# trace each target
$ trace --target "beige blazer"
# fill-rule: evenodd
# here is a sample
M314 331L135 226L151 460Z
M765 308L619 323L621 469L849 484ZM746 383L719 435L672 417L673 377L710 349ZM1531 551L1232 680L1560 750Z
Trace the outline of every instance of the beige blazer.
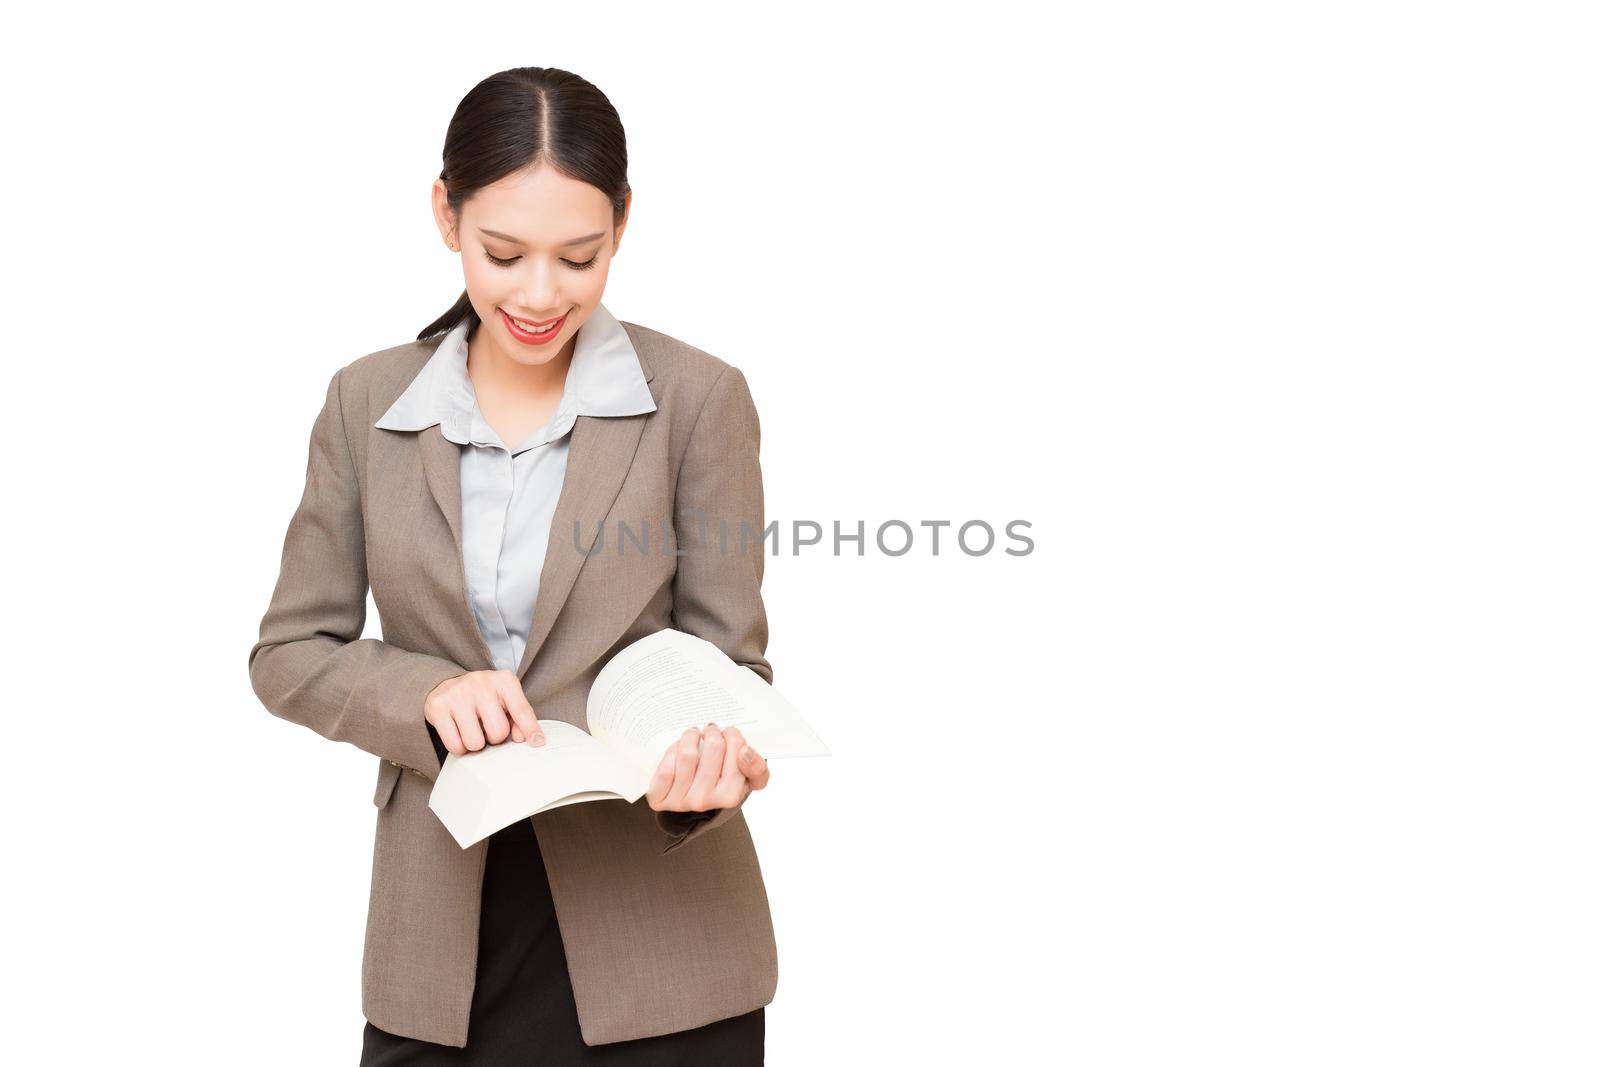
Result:
M487 839L463 851L426 805L440 763L423 716L423 699L439 681L468 671L495 669L467 601L461 546L459 450L434 427L406 432L372 427L427 362L439 339L402 344L355 360L334 374L311 434L305 490L284 539L280 575L248 661L252 687L270 713L377 756L375 846L362 975L365 1018L388 1032L459 1047L467 1044ZM577 418L519 678L537 715L586 727L585 700L596 673L620 647L668 626L699 635L770 682L761 542L740 539L741 522L758 535L764 528L758 418L745 378L736 367L661 333L625 321L658 409L638 417ZM532 816L550 882L584 1038L592 1046L697 1027L769 1004L776 993L777 956L767 897L751 834L738 807L706 819L652 812L644 799L574 804ZM363 639L369 581L384 638Z

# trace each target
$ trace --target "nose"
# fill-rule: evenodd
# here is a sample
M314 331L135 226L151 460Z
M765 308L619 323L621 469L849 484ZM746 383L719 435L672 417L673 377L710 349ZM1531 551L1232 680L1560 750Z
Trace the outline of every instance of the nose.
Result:
M559 297L552 268L544 263L531 262L522 278L523 283L516 291L515 298L528 313L542 317L560 314Z

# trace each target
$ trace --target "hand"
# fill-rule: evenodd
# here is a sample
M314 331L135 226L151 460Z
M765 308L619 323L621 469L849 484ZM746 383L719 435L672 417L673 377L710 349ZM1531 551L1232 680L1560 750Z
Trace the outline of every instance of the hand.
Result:
M648 786L646 795L650 808L657 811L703 811L734 807L742 803L751 791L765 788L770 776L766 762L744 739L736 726L721 730L711 722L702 730L690 728L665 753Z
M502 742L509 736L519 743L526 738L534 747L545 744L546 739L517 675L509 669L471 672L442 681L426 697L424 707L425 720L434 726L446 748L459 756Z

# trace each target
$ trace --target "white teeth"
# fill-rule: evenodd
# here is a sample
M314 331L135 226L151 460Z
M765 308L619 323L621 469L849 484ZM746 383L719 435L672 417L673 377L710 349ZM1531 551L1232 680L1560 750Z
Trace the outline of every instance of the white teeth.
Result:
M559 322L553 323L543 327L536 327L524 321L511 317L512 321L522 330L527 333L536 335L551 332Z

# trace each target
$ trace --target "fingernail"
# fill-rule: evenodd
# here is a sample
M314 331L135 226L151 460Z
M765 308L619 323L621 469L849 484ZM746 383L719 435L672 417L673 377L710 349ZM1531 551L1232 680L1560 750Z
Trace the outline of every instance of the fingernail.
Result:
M754 756L754 750L746 746L741 755L741 760L744 762L749 763L753 762Z
M543 732L536 734L532 740L532 744L535 746L543 746L546 742L546 738Z
M709 722L706 728L709 729L716 728L716 724L713 722Z

